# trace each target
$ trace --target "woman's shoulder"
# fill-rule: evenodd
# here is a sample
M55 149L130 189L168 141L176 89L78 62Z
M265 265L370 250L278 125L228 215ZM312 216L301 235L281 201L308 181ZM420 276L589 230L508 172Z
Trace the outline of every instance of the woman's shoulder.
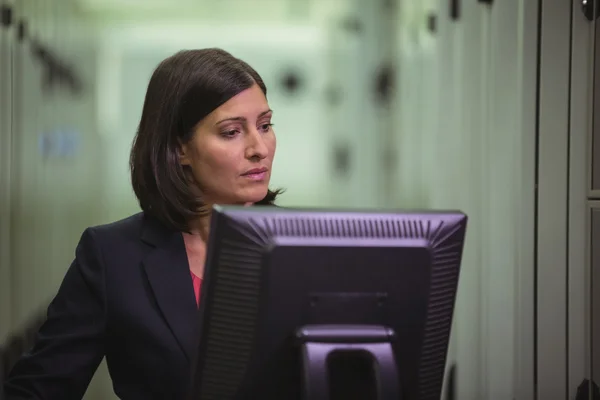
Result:
M125 232L133 230L138 231L143 224L144 218L144 212L140 212L118 220L114 221L89 227L88 229L92 230L101 234L111 233L112 234L120 232Z
M139 239L144 223L145 217L143 212L139 212L122 219L102 224L100 224L88 227L83 234L84 236L87 234L94 237L98 241L106 245L116 244L120 243L123 244L132 240L133 239Z

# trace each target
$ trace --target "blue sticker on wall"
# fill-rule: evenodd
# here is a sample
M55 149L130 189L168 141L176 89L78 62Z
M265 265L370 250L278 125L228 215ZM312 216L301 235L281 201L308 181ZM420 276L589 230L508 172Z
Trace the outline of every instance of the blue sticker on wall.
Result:
M40 135L38 143L38 148L41 155L46 158L69 158L75 156L79 151L81 143L81 136L78 131L69 129L61 129L43 133Z

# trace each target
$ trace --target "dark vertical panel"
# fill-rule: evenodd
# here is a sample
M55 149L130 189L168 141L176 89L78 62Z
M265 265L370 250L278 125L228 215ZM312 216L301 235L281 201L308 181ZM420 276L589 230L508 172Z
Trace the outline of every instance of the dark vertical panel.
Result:
M600 125L598 122L597 118L594 118L592 134L592 154L591 158L592 166L591 176L592 182L591 181L592 190L600 190ZM593 115L596 116L600 115L600 87L600 30L596 24L595 28L594 53L594 80L593 95L594 99L593 104ZM597 6L598 2L594 1L594 6Z
M594 208L591 212L590 251L592 288L591 293L591 329L592 365L592 378L594 382L600 382L600 291L600 208Z
M450 0L450 19L455 21L459 19L460 17L460 1L462 0Z

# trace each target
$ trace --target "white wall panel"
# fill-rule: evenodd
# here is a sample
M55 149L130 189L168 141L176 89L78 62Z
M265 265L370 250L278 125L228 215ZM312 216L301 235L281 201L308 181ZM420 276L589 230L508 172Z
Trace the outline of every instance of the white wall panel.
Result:
M3 27L0 22L0 341L8 334L11 317L11 290L10 286L11 272L11 248L10 225L11 199L12 149L12 115L13 111L12 102L12 81L13 65L14 29L10 27ZM12 2L0 2L0 6L10 7ZM15 16L16 11L13 11L13 21Z
M567 374L567 312L568 268L567 262L568 192L569 99L571 40L571 5L567 2L542 2L541 18L539 124L539 162L537 214L538 218L537 235L537 399L542 400L553 398L568 398Z
M536 221L535 210L537 125L538 67L538 26L539 22L538 3L525 0L520 0L517 18L518 34L518 49L516 57L520 66L517 77L519 91L517 113L520 135L517 141L517 160L520 166L517 170L517 188L516 215L517 221L513 239L517 244L516 260L517 264L516 278L515 343L515 359L513 372L514 386L514 398L519 399L533 399L535 390L535 278L535 225Z
M483 287L486 299L487 330L485 339L487 371L487 386L485 394L488 398L511 399L514 395L515 384L513 373L516 357L516 311L518 307L518 250L523 245L516 240L520 228L519 219L520 202L529 200L520 194L520 178L524 171L520 156L522 136L534 133L522 130L519 121L522 90L519 86L519 76L523 67L520 61L519 30L514 28L514 22L519 20L521 3L517 0L494 2L491 9L490 32L489 84L487 88L490 100L488 112L488 123L487 160L489 167L484 190L488 196L485 207L485 224L488 230L486 255L483 260L486 278ZM528 229L533 230L533 225Z
M567 317L568 329L568 362L567 367L568 377L568 399L574 400L578 387L584 380L591 378L590 359L591 350L590 343L591 323L590 319L591 257L590 240L591 226L591 214L588 209L587 199L588 183L591 179L587 169L591 162L588 151L592 131L594 43L594 24L586 19L578 2L574 1L572 5L572 24L570 78L570 121L569 134L568 241L567 245L568 279Z
M464 210L470 217L448 362L457 366L456 395L462 399L510 399L518 395L525 399L531 398L533 391L533 305L534 269L533 260L536 93L536 4L513 0L488 5L478 2L461 2L459 19L450 19L450 2L439 0L434 8L437 18L437 32L424 35L414 44L409 23L403 20L401 46L399 110L400 142L400 189L396 196L401 205ZM425 25L429 4L422 6L418 21ZM403 2L407 12L413 12L419 2ZM415 120L414 114L423 115Z
M482 379L486 370L482 359L487 349L482 343L484 330L482 325L483 305L487 304L486 292L482 290L482 249L485 237L484 215L482 212L484 195L483 188L487 161L482 151L486 136L489 132L486 125L486 91L488 72L486 58L488 54L489 26L490 9L474 2L465 3L461 7L461 16L458 22L460 29L457 39L462 45L461 52L454 55L462 60L462 65L457 67L460 78L461 97L455 100L460 116L460 123L453 149L457 156L457 176L459 195L459 206L469 217L469 230L464 252L455 323L457 375L457 397L463 399L479 399L484 397Z
M12 329L19 329L47 305L74 256L74 248L83 229L97 221L97 195L101 189L95 184L97 169L95 152L94 105L90 101L95 86L88 69L93 67L93 50L88 43L66 43L64 39L70 26L68 9L64 3L32 2L24 3L20 17L28 26L26 40L14 48L13 95L13 140L11 153L13 182L11 188L11 239ZM73 95L61 84L48 91L44 89L45 70L40 60L33 56L34 43L40 43L58 59L74 69L88 89L78 96ZM64 145L66 136L75 138L77 145L68 150ZM70 31L71 36L85 37ZM81 49L87 49L87 53L81 53Z

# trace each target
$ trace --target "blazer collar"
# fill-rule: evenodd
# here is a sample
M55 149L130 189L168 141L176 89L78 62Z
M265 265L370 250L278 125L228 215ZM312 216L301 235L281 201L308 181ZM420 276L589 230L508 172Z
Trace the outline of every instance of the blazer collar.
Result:
M141 239L152 248L143 261L144 268L161 313L178 342L187 358L192 360L199 332L197 328L199 324L198 313L187 255L183 238L181 232L170 230L152 217L145 215L142 231Z

